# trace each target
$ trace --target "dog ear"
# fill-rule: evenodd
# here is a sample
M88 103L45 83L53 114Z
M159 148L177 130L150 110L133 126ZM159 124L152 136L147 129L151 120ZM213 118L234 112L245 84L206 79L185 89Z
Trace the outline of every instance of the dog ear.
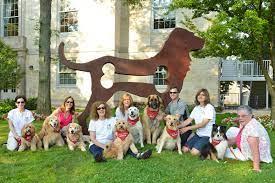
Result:
M157 95L157 97L159 101L159 106L162 110L164 108L164 104L162 98Z
M147 106L149 106L149 102L150 102L151 95L150 94L147 98Z
M177 119L178 122L179 120L181 116L182 115L177 114L175 115Z

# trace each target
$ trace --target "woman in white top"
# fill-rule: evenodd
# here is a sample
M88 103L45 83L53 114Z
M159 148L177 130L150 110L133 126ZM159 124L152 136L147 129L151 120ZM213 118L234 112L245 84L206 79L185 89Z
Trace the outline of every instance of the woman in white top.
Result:
M211 136L212 129L212 125L215 124L216 113L214 108L210 103L210 99L209 92L205 89L200 89L197 93L195 97L195 102L196 106L195 107L191 113L188 119L187 118L179 128L181 128L180 131L183 133L189 130L196 130L195 135L190 139L187 142L183 148L183 151L186 153L190 151L192 155L199 155L203 147L204 146L208 143ZM186 126L189 124L194 120L195 124L191 126Z
M235 149L231 148L226 151L225 157L230 158L236 159L244 161L249 159L253 161L253 170L260 171L260 162L272 163L271 150L271 146L270 139L266 130L254 117L253 119L252 109L248 106L240 106L237 110L238 119L240 124L239 128L233 127L229 128L227 132L228 140L230 145L236 144L237 148Z
M128 112L129 106L130 108L133 104L133 100L130 94L128 93L124 93L126 94L123 94L119 102L119 106L116 108L116 112L115 113L116 119L123 120L127 121L128 119Z
M24 125L30 123L34 120L34 118L31 111L30 111L26 109L25 110L26 98L25 96L17 96L15 99L15 105L18 107L8 112L8 119L9 127L10 131L8 135L7 145L7 149L11 151L13 151L17 149L21 142L21 138L22 136L21 131Z
M111 117L111 112L110 108L105 102L101 101L96 101L98 102L93 103L91 109L91 120L90 122L88 131L90 132L91 143L89 149L89 150L93 155L95 159L96 162L102 162L106 161L104 157L103 156L103 151L108 143L114 140L114 131L116 120L114 117ZM146 159L150 157L152 152L150 151L146 151L142 153L134 154L133 152L129 151L130 154L139 159Z

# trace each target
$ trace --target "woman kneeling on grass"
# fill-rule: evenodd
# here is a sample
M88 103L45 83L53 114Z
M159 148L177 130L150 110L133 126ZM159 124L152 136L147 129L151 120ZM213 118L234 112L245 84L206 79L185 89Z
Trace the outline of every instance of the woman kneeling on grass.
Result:
M21 142L22 133L21 131L25 124L31 123L34 119L32 112L26 109L25 108L26 101L27 101L25 96L17 96L15 99L15 104L17 107L16 109L12 109L8 114L8 119L9 127L10 131L8 135L7 145L7 149L11 151L12 151L16 150L19 146Z
M211 137L212 128L213 124L215 124L216 113L214 107L210 104L210 100L209 93L206 89L200 89L197 93L195 97L195 102L196 106L195 107L191 113L189 118L184 121L179 127L181 132L183 133L189 130L196 130L195 134L192 138L187 141L182 150L186 153L190 151L192 155L200 155L200 153L203 147L204 146L209 142L209 138ZM189 126L186 125L190 124L193 120L195 120L195 125ZM185 127L183 128L180 127Z
M114 131L116 120L114 117L111 117L111 112L110 108L105 102L101 101L98 101L92 104L91 113L91 120L90 122L88 131L90 132L91 143L89 147L89 151L93 154L94 157L96 162L103 162L107 160L103 157L103 151L105 148L106 144L110 143L114 138ZM150 157L152 153L150 149L142 153L135 154L129 150L128 152L133 156L137 158L138 159L146 159Z
M230 145L237 144L237 149L229 148L226 152L225 157L230 158L237 159L243 161L249 160L249 159L253 161L253 170L260 172L260 162L272 163L271 150L271 146L269 137L267 132L265 128L253 117L252 110L249 106L240 106L237 110L238 119L239 123L239 128L233 127L229 128L226 134Z

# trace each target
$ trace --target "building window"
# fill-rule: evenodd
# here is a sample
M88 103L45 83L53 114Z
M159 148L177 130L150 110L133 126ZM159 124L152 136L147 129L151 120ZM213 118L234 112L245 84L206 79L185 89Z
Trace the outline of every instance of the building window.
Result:
M165 80L167 77L167 70L164 66L160 66L158 67L157 68L157 69L155 73L153 81L154 85L166 85Z
M8 92L8 89L4 88L6 89L3 89L3 92L6 93Z
M16 91L15 87L14 89L13 87L11 90L12 93L15 93Z
M76 3L76 0L61 0L60 13L60 32L73 32L78 31L78 11L75 7Z
M4 0L3 9L3 14L4 32L4 36L18 36L19 16L18 18L18 0Z
M176 24L175 12L169 12L168 14L168 8L172 0L153 0L153 13L154 25L154 29L162 29L171 28L175 28Z
M59 63L59 85L76 85L76 74L75 70L72 70L70 69L60 62ZM68 61L76 62L76 60L74 59L70 60Z

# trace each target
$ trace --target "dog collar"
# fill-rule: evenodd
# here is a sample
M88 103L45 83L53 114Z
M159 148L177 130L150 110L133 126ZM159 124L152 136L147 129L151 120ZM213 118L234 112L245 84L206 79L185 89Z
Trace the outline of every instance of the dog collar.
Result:
M211 144L214 146L218 145L221 141L222 140L215 140L213 139Z
M133 120L128 117L127 121L128 121L130 125L134 126L139 120L139 117Z
M129 134L129 132L127 131L117 131L116 134L116 136L122 140L123 142Z
M148 117L152 120L154 120L158 114L159 110L159 109L156 111L152 110L149 106L147 109L147 113Z
M176 139L178 137L179 131L177 130L173 130L166 128L167 133L173 138Z

